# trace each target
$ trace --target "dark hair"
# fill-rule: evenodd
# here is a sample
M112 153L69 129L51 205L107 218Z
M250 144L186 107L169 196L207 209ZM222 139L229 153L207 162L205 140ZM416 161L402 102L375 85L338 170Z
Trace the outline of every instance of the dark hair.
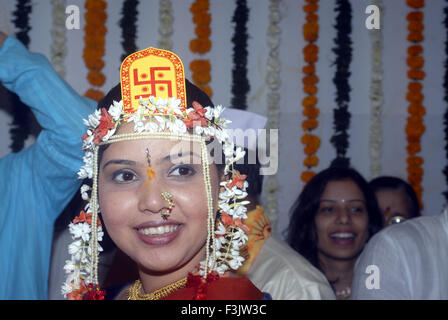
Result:
M236 163L233 165L234 169L239 171L241 173L247 175L246 181L247 181L249 185L246 191L251 196L256 197L260 195L262 191L263 179L263 175L260 175L260 163L258 159L257 150L249 150L245 147L244 149L246 153L244 157L244 163L240 164ZM255 160L256 158L255 164L249 163L249 154L255 152Z
M327 185L331 181L338 181L348 179L352 180L360 189L365 197L368 216L368 226L369 238L381 229L383 225L383 218L377 203L375 195L364 178L355 170L351 168L344 168L330 167L315 175L306 185L291 208L291 215L289 227L286 231L286 240L291 247L311 262L316 267L320 269L317 252L317 234L315 222L315 217L318 211L320 199Z
M420 216L420 207L418 199L416 194L414 190L411 185L402 179L397 177L389 176L382 176L374 179L369 182L369 185L375 193L382 190L400 190L404 191L407 197L410 217L412 218Z

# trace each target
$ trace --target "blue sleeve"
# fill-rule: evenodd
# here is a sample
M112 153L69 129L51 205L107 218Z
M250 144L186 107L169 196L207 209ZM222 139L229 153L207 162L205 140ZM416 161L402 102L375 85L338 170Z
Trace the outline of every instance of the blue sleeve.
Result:
M40 213L48 218L49 222L53 222L79 187L81 181L77 180L77 172L82 164L82 142L81 138L86 129L82 120L95 110L96 102L81 96L72 89L53 69L49 62L43 55L29 52L16 38L8 37L0 49L0 80L5 87L16 93L25 104L29 106L43 129L39 135L35 144L19 153L9 155L0 160L0 175L12 184L19 183L16 196L27 194L30 199L34 199L41 208Z

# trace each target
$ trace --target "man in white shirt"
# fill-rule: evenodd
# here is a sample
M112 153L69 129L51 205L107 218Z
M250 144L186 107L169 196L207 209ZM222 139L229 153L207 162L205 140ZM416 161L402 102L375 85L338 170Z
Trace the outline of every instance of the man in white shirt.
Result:
M437 300L448 299L448 210L445 210L440 216L428 216L412 219L400 224L394 225L384 229L371 239L360 256L355 266L355 272L352 284L352 299L404 299L408 300L415 299L426 299Z

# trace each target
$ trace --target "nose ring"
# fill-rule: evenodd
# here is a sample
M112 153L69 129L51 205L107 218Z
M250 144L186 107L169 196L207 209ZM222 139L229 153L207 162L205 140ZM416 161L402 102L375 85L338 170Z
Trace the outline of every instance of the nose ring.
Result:
M172 211L175 206L174 202L172 199L173 197L171 193L169 192L163 192L162 191L161 196L164 200L168 202L168 207L163 209L162 208L161 215L162 217L165 221L169 217Z

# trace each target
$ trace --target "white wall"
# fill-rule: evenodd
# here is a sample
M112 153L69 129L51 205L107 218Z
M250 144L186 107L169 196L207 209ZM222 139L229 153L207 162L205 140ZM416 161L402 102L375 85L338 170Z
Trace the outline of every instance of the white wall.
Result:
M304 21L303 0L282 0L281 5L282 18L281 63L282 75L280 119L280 161L278 175L280 189L278 194L279 210L276 232L280 232L287 226L289 218L288 210L303 186L300 180L300 174L303 169L303 147L301 143L301 101L304 95L301 84L303 59L302 50L304 43L301 27ZM443 113L446 108L443 98L444 46L446 30L442 26L444 0L432 0L426 2L425 12L424 50L426 78L423 83L427 113L425 117L426 132L422 139L422 155L425 159L423 187L424 214L434 215L439 213L444 202L441 193L446 187L442 170L447 161L444 157ZM382 161L383 173L406 178L406 142L404 130L407 114L407 103L405 99L407 83L406 72L407 27L406 15L408 11L405 0L385 1L385 11L382 16L382 29L384 37L384 91L385 99L383 125L384 138ZM366 17L365 8L372 2L367 0L352 0L353 16L352 27L353 52L350 111L352 115L350 130L350 148L348 154L354 167L369 179L368 135L369 121L370 41L364 23ZM332 80L334 72L334 55L331 50L334 46L335 28L334 0L321 0L320 5L320 36L318 42L320 51L317 66L319 107L321 111L317 133L321 137L322 143L318 155L321 160L317 170L327 167L336 154L329 140L332 134L332 110L335 106L334 100L335 90ZM235 6L234 1L211 0L212 26L212 50L204 56L213 62L211 86L214 92L213 100L215 104L230 105L231 97L232 44L233 25L231 20ZM248 0L250 11L249 26L249 77L251 88L248 96L249 110L265 115L267 110L266 99L267 88L264 81L268 49L266 45L266 33L268 22L268 0ZM105 92L118 82L121 50L121 32L118 25L122 1L108 1L108 11L105 65L104 71L108 79L103 88ZM174 18L173 51L183 59L187 78L191 75L188 67L191 60L197 57L189 51L189 42L194 36L194 26L189 8L193 0L173 0ZM88 87L87 72L82 57L84 23L81 19L81 29L67 31L68 54L66 60L66 80L82 95ZM33 2L31 39L30 50L42 53L48 57L50 52L51 0L41 0ZM158 45L158 0L153 0L140 1L137 44L140 49ZM8 153L10 141L8 124L12 121L8 114L0 110L0 157ZM6 6L6 16L10 17L15 4L14 0L0 0ZM67 0L67 4L78 5L83 13L84 0ZM5 28L6 23L2 20L0 27ZM0 20L5 15L1 11Z

